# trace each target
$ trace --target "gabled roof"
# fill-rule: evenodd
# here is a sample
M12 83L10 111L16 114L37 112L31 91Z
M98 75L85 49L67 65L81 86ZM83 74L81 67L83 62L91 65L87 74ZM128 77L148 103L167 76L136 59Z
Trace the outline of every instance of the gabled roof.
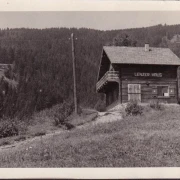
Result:
M12 88L12 89L16 89L16 88L18 84L15 80L7 78L5 74L6 71L11 67L12 69L13 65L14 64L4 64L0 63L0 83L2 83L2 81L3 81L8 84L8 86Z
M175 34L177 35L174 35L172 39L169 41L172 43L180 43L180 35L179 34Z
M180 65L180 59L168 48L151 48L150 46L150 51L145 51L144 47L130 47L110 46L104 46L103 49L106 54L111 62L111 63L124 64L143 64L162 65Z

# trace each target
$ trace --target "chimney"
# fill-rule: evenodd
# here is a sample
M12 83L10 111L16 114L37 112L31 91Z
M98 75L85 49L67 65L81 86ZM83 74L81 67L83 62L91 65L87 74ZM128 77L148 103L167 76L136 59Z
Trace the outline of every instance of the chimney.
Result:
M149 44L147 42L145 45L145 51L148 52L149 50Z

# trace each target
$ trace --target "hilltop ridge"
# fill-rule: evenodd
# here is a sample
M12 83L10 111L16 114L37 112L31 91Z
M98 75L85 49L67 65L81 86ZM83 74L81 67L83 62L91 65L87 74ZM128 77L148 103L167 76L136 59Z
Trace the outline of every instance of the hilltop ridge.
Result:
M71 99L73 95L72 63L70 33L71 35L72 31L77 39L75 42L75 50L77 65L77 86L79 103L86 107L94 107L99 100L103 100L103 95L97 95L95 88L102 49L103 45L121 45L121 40L127 35L130 42L130 45L140 47L144 46L144 43L148 41L151 47L168 47L180 58L180 44L175 42L170 41L175 34L180 34L180 25L162 25L160 24L156 26L137 28L118 30L112 30L104 31L82 28L59 28L37 29L28 29L24 28L16 29L0 29L0 63L15 63L14 73L16 73L19 80L17 95L9 94L7 97L11 99L7 105L7 113L12 110L11 104L13 100L17 105L13 111L22 115L49 108L56 104L61 103L66 100Z

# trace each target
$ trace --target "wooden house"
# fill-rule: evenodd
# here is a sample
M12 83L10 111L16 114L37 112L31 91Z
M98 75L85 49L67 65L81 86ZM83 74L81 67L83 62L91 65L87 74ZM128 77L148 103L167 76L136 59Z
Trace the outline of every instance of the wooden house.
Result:
M172 39L169 41L172 43L180 43L180 35L179 34L175 34L177 35L174 35Z
M12 64L4 64L0 63L0 96L6 94L9 88L10 89L16 89L18 83L17 82L15 79L14 74L12 70L14 67L14 65Z
M108 46L104 46L102 52L101 60L98 74L98 78L96 86L97 93L105 93L106 97L106 106L112 106L118 103L125 103L131 100L136 100L140 102L147 102L157 99L162 102L169 103L177 103L180 96L180 93L178 71L180 64L180 60L170 49L166 48L150 48L149 44L145 44L145 47L130 47Z

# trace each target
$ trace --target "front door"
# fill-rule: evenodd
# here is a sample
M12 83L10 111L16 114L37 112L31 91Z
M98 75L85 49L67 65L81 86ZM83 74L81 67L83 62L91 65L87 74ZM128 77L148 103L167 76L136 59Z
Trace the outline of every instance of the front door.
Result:
M133 100L131 101L137 101L141 102L141 85L139 84L128 84L128 101L129 101Z

